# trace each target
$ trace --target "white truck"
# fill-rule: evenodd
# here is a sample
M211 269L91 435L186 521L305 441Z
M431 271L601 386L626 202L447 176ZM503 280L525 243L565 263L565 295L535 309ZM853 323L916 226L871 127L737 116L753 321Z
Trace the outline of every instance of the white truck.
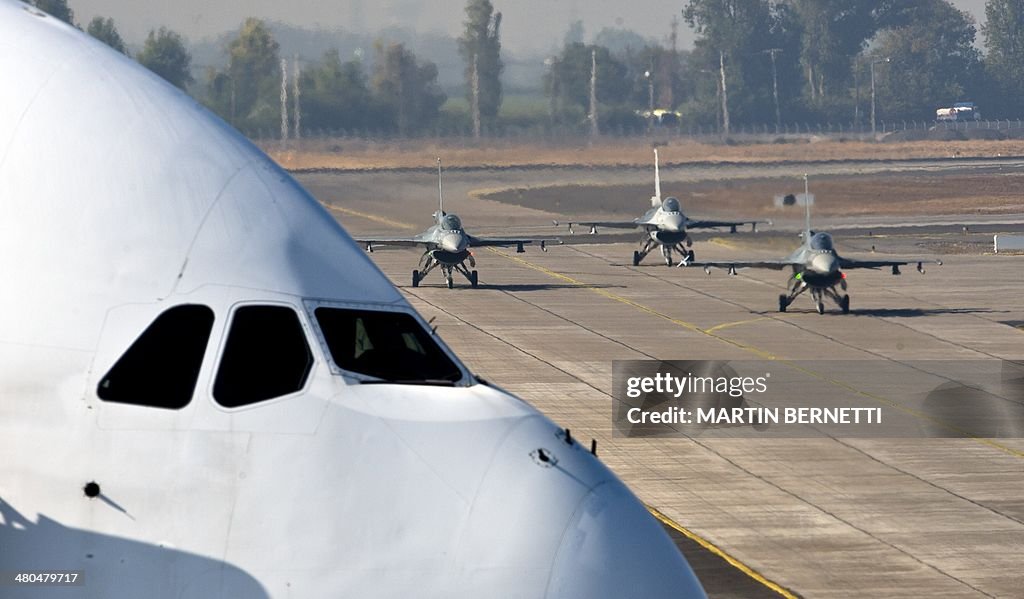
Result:
M981 120L980 108L974 102L958 102L947 108L940 108L936 110L936 121L950 121Z

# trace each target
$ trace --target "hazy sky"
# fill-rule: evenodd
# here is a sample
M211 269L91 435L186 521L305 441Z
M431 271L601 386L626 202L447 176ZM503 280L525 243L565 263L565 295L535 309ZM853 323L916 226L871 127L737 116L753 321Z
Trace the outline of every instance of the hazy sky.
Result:
M252 16L299 25L374 31L390 25L408 26L420 31L437 31L457 35L462 30L464 0L234 0L69 0L78 21L85 23L96 15L113 17L128 43L141 43L149 29L165 25L196 41L235 29L245 17ZM604 27L624 27L661 40L668 35L672 17L679 15L686 0L491 0L503 14L502 41L506 48L517 53L542 52L559 45L569 23L575 19L583 19L588 38ZM984 18L984 0L953 0L953 4L972 13L980 23ZM693 33L682 23L680 29L680 46L692 46Z

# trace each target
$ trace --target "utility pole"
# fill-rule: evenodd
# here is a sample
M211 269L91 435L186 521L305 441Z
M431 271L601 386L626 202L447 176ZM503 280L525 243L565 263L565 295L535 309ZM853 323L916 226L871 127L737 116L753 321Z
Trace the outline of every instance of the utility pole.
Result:
M557 99L559 91L558 64L558 58L553 56L545 59L544 64L548 67L550 80L549 115L552 127L554 126L557 113Z
M871 88L871 130L873 138L876 133L876 97L875 74L875 70L874 68L875 64L889 63L891 58L887 57L885 59L871 62L870 68Z
M478 55L474 52L472 61L471 84L472 88L471 93L471 106L473 125L473 134L475 139L481 138L481 120L479 98L479 84L478 61Z
M781 115L780 110L778 88L776 64L776 54L782 51L780 48L772 48L764 51L770 54L772 67L773 85L773 93L775 113L776 132L781 126Z
M650 69L644 73L648 83L649 101L649 108L647 122L648 120L648 131L652 130L655 116L654 113L654 85L653 60L652 58Z
M727 136L730 132L730 122L728 110L728 102L726 82L726 75L724 65L724 52L720 50L720 69L721 91L721 101L723 120L723 135Z
M280 60L281 74L281 90L280 94L281 112L281 138L282 142L287 141L289 136L289 127L287 106L288 98L288 76L287 61L283 56Z
M859 58L855 61L854 68L855 90L855 100L854 127L859 129L860 124L859 105L860 98L859 93L859 78L860 60Z
M301 138L301 113L300 90L300 69L298 55L293 56L293 85L294 119L293 126L294 136L297 140Z
M596 56L596 49L592 49L592 63L590 87L590 109L588 117L591 125L591 136L596 138L599 134L598 116L596 87L597 79Z

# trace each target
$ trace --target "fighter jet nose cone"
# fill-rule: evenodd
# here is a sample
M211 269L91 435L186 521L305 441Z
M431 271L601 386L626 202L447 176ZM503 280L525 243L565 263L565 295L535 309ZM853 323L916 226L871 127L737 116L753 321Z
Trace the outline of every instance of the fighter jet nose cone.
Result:
M834 256L830 254L818 254L812 259L810 266L813 271L824 274L831 274L838 270L838 263Z
M454 234L450 234L443 237L440 242L440 246L444 251L454 253L459 253L465 250L468 244L462 235Z
M669 232L680 232L684 229L684 225L683 220L681 217L672 218L666 219L663 225L664 229Z
M585 496L565 532L552 574L547 597L657 597L706 598L705 592L689 565L658 523L635 497L618 481L610 481L595 488Z

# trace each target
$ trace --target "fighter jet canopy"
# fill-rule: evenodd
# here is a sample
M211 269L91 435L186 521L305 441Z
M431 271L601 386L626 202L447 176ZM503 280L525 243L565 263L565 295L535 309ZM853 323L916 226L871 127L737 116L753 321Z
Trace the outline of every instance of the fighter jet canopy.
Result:
M834 249L832 237L828 233L820 232L815 234L811 237L810 244L811 249L821 251L831 251Z
M455 231L462 229L460 218L453 214L447 214L442 218L441 226L442 230Z
M669 212L680 212L680 203L678 199L674 197L669 197L664 201L663 206L663 210Z

